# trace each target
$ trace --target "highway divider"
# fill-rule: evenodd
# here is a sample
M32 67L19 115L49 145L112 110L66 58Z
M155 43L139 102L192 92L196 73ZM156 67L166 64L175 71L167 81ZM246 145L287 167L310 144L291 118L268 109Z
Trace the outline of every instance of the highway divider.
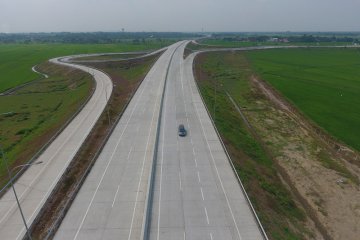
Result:
M153 159L151 168L149 176L148 187L145 204L145 215L143 219L141 240L148 240L150 237L151 218L153 201L154 184L156 172L156 168L158 153L160 130L162 116L166 87L170 68L173 57L176 51L183 43L178 45L171 56L169 63L167 67L166 73L160 105L160 109L158 118L158 122L156 132L156 137L154 146Z

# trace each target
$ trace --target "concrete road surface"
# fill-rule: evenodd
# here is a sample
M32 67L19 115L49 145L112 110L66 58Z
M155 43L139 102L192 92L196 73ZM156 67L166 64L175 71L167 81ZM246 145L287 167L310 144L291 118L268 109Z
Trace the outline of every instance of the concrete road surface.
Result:
M167 67L171 58L172 54L180 43L176 43L168 48L154 65L138 89L104 148L74 201L55 236L55 239L82 239L86 240L97 239L141 239L143 219L148 182L153 156L156 132L161 100Z
M112 83L110 78L102 72L73 64L61 63L57 59L53 59L52 62L69 66L81 69L87 72L89 71L94 75L96 82L96 89L93 95L81 111L41 155L37 161L42 161L42 164L30 167L18 180L15 185L16 190L28 225L32 225L31 224L66 168L81 145L89 133L105 107L107 102L106 95L110 96L112 89ZM22 239L25 234L25 229L15 201L14 193L10 189L0 200L0 240Z
M150 239L162 240L183 239L215 240L242 239L263 239L255 219L245 198L201 99L193 78L192 65L194 55L191 55L183 62L184 41L169 47L153 67L139 88L76 198L55 236L56 240L79 239L142 239L146 207L152 208L149 218ZM147 206L146 202L156 137L156 130L167 67L170 66L165 91L160 132L160 138L154 174L153 203ZM188 131L187 137L179 137L177 132L178 124L184 124Z
M194 81L192 66L194 55L190 55L184 62L183 57L184 45L176 51L170 66L169 75L165 94L159 145L154 188L154 197L150 227L150 239L159 240L171 240L196 239L238 240L263 239L255 219L245 198L214 128L204 106ZM184 124L188 132L187 137L179 137L177 132L178 124Z

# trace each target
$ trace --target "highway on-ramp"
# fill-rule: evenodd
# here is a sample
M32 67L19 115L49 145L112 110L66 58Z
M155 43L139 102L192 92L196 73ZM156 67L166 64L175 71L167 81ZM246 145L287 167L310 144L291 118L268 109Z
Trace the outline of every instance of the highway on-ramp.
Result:
M92 96L79 113L53 141L39 157L37 161L43 161L41 165L32 166L23 173L20 178L16 181L15 186L27 224L31 225L36 216L49 196L68 165L89 133L105 107L107 102L107 94L111 95L112 89L112 83L110 78L102 72L87 67L74 64L60 62L58 58L50 60L51 62L83 70L92 73L96 82L96 88ZM3 195L0 200L0 239L5 240L22 239L25 234L25 228L15 200L14 193L10 190Z
M133 98L86 180L55 236L57 240L78 239L154 239L158 240L187 239L211 240L264 239L258 223L242 190L197 89L192 70L194 55L190 55L184 62L183 55L186 42L180 42L169 47L151 69ZM189 134L185 137L179 137L177 130L179 124L184 124ZM155 150L158 156L153 159ZM157 145L157 135L159 140Z

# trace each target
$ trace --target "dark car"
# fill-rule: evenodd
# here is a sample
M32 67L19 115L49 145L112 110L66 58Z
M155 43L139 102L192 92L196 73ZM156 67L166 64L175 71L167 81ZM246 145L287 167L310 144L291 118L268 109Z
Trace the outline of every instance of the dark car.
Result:
M183 124L180 124L178 128L178 135L182 137L185 137L187 134L187 132Z

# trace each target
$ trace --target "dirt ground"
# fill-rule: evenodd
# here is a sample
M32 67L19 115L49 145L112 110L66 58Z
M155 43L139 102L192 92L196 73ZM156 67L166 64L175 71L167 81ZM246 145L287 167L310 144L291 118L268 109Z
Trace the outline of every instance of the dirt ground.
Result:
M330 239L341 239L354 240L359 239L360 233L360 192L359 181L360 177L359 154L334 140L308 120L297 110L282 98L280 94L267 84L255 76L252 76L253 91L260 92L267 96L267 100L260 100L255 103L265 111L244 111L244 113L269 150L273 152L276 161L285 170L291 181L290 187L299 193L304 201L308 212L313 213L320 224L325 228Z

